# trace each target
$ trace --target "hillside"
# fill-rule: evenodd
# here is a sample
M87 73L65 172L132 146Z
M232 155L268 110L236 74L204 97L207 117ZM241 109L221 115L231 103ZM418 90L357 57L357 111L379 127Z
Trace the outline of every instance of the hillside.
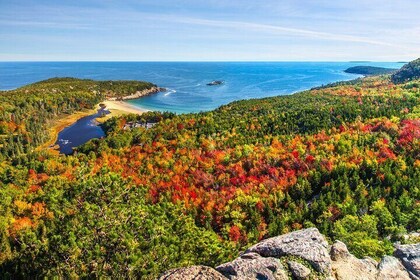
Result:
M348 73L357 74L368 76L379 75L385 74L389 74L394 72L398 69L393 69L380 67L366 66L355 66L347 69L344 72Z
M392 81L395 83L402 83L413 80L420 79L420 58L417 59L403 66L401 69L391 76Z
M43 134L51 119L59 118L61 113L69 113L91 107L105 98L101 84L93 81L70 80L42 82L10 92L0 92L1 119L0 166L0 275L4 278L64 277L97 278L101 277L154 279L169 269L193 265L216 266L233 260L242 251L264 239L316 226L330 243L338 239L345 243L355 257L369 256L378 260L394 252L393 242L407 243L406 234L420 229L420 106L420 81L412 76L410 82L394 84L389 76L365 78L306 91L294 95L234 102L205 113L178 115L156 112L112 118L103 125L107 138L93 140L78 148L77 154L69 156L57 155L47 150L33 150L47 138ZM128 122L158 122L151 128L123 129Z

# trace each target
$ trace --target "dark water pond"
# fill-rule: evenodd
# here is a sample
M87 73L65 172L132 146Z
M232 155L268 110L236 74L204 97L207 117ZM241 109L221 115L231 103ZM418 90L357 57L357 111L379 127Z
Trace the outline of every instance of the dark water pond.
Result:
M103 129L99 125L99 124L96 120L97 116L98 118L100 113L88 116L87 116L80 119L72 125L65 128L59 133L57 142L55 144L59 145L59 149L60 153L67 154L71 154L73 151L73 147L76 147L85 143L91 139L96 138L100 138L105 136Z

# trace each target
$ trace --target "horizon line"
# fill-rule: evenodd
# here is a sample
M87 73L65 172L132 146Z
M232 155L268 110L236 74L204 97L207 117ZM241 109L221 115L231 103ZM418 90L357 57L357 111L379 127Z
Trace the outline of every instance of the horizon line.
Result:
M163 62L173 62L196 63L218 63L222 62L231 63L242 63L265 62L303 62L331 62L354 63L379 63L383 62L392 63L407 63L411 60L360 60L354 59L356 60L0 60L0 63L29 63L60 62L142 62L146 63Z

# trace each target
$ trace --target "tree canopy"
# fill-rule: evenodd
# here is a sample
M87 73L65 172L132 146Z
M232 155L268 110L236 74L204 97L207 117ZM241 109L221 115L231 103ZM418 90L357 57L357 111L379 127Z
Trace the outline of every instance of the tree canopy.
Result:
M74 79L54 79L0 94L0 275L6 277L133 277L153 279L165 270L189 264L215 265L231 259L248 246L262 239L302 228L315 226L332 240L341 239L357 257L368 255L376 258L390 252L392 241L404 241L403 234L420 228L420 80L415 80L395 85L388 75L325 86L293 95L234 102L209 112L179 115L156 112L110 118L103 126L107 136L103 139L95 139L77 148L77 153L67 156L36 148L47 140L43 132L50 125L49 121L84 108L90 108L103 100L105 91L131 91L131 83L99 82ZM157 123L151 128L124 129L126 122Z

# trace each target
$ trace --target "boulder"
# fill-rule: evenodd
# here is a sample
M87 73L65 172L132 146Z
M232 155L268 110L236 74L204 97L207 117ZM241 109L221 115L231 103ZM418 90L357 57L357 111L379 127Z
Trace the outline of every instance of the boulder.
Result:
M363 261L371 264L375 267L378 267L379 263L377 261L370 257L366 256L367 257L364 257Z
M314 228L305 229L297 231L264 240L257 244L249 248L246 252L248 253L253 252L265 257L270 257L279 258L283 256L297 256L309 262L313 266L315 270L329 276L331 272L331 259L328 253L328 244L323 235L319 233L318 229Z
M181 280L179 279L186 280L227 280L224 276L211 267L196 265L197 266L192 266L181 268L173 269L166 272L158 278L160 280Z
M289 261L288 264L290 270L294 278L298 280L302 280L309 279L310 273L311 275L311 270L302 264L293 261Z
M404 245L397 244L394 256L384 256L380 263L369 257L358 259L348 251L347 247L343 242L337 241L329 248L328 244L325 239L316 228L310 228L267 239L251 247L233 261L220 265L215 269L204 266L193 266L171 270L160 276L159 280L173 280L177 279L188 280L225 280L229 279L236 280L284 280L292 278L296 280L313 279L338 280L389 280L393 279L410 280L420 280L420 244ZM299 259L306 261L300 263ZM310 269L311 265L314 270ZM287 265L283 265L285 261Z
M340 241L336 241L333 245L330 250L330 255L332 260L335 261L345 260L352 256L351 255L348 250L346 245L342 242Z
M366 259L359 259L354 256L350 254L345 244L337 240L332 246L330 251L331 255L332 263L332 269L334 278L340 280L376 280L377 275L377 271L376 267L375 262L368 258Z
M229 279L242 280L260 279L271 280L284 280L288 279L287 274L279 260L271 257L265 258L256 253L244 253L238 258L231 262L225 263L215 268L221 273Z
M416 244L402 245L397 245L394 253L395 257L399 258L402 263L407 270L410 274L410 276L414 279L420 279L420 243Z
M405 269L404 267L397 258L390 256L385 256L381 261L379 265L378 266L378 274L377 279L389 280L396 279L406 280L410 280L410 277L408 273Z

